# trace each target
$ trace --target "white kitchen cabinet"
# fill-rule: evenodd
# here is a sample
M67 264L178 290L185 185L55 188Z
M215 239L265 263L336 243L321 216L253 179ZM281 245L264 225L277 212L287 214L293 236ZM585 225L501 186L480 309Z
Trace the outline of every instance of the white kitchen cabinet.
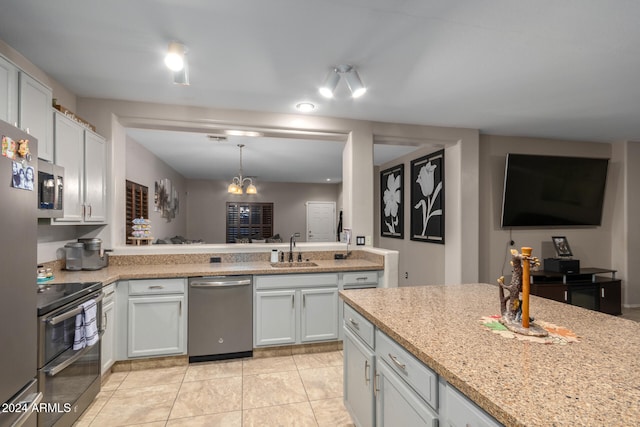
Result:
M108 372L116 359L116 304L115 283L103 288L104 298L102 308L102 326L103 332L101 340L101 374Z
M337 340L338 334L338 274L328 273L326 274L295 274L260 276L256 276L254 282L255 289L254 296L254 343L255 347Z
M0 119L13 125L18 123L18 78L19 70L14 64L0 55Z
M326 289L300 289L300 297L302 301L301 314L301 335L300 339L302 343L318 341L323 341L336 340L338 337L338 287Z
M127 357L132 358L154 356L164 356L182 354L186 354L186 326L187 310L185 294L186 279L148 279L143 280L130 280L129 285L127 333Z
M409 387L385 362L377 358L376 371L376 426L380 427L385 426L391 427L396 426L403 426L407 427L420 426L430 427L437 425L438 417L437 413L430 408L417 394L414 390Z
M85 212L84 221L94 223L94 222L101 223L106 222L106 142L104 138L94 132L84 129L84 163L85 167L84 180L84 194Z
M256 346L263 346L287 344L293 344L296 340L296 325L295 290L278 290L274 291L257 291L255 299L256 318L255 325Z
M53 122L51 117L52 101L52 90L36 80L24 72L19 72L19 127L26 130L38 140L38 157L48 161L53 161L54 157Z
M440 416L442 425L449 427L499 427L501 424L452 386L441 379L439 392L441 397L440 406Z
M354 423L359 427L368 427L374 425L375 405L373 389L373 376L375 373L375 356L372 350L352 332L345 327L343 345L344 362L343 395L344 405L349 412Z
M64 214L62 218L55 218L53 223L104 223L106 219L106 144L104 138L86 129L60 112L54 111L55 133L55 163L65 168L63 202Z

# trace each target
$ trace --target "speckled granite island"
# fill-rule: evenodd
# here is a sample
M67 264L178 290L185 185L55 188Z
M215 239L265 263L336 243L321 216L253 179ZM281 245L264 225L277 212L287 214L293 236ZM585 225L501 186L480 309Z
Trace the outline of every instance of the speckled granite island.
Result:
M510 426L640 426L640 323L537 297L531 297L531 316L567 328L579 335L579 342L567 344L544 344L508 339L493 333L480 323L481 317L499 313L498 287L486 284L413 287L341 291L341 298L358 313L402 346L428 367L502 424Z

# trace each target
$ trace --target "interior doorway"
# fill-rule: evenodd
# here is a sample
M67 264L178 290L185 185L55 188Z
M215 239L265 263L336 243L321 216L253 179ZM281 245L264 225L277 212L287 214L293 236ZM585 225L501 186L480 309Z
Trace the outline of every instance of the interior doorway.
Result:
M336 202L307 201L306 204L306 240L309 242L336 242Z

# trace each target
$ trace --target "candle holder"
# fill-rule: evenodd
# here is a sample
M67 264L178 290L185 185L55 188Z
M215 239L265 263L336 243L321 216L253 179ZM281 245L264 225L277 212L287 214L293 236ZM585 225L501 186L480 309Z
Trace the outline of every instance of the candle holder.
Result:
M528 247L521 247L521 253L514 249L511 250L511 264L513 272L510 283L505 285L504 277L498 278L501 315L500 322L508 329L513 332L524 335L544 337L548 335L548 331L532 322L534 319L530 317L529 308L530 269L539 267L540 263L537 257L531 257L532 249Z

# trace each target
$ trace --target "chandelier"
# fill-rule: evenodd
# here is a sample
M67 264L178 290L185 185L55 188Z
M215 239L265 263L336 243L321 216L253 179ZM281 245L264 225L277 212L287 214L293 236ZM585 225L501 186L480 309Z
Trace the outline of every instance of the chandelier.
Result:
M257 190L250 177L243 177L242 158L242 150L245 144L239 144L237 145L240 149L240 163L239 174L233 178L231 182L228 187L228 193L241 195L245 190L247 194L257 194ZM248 180L248 185L244 191L245 184Z

